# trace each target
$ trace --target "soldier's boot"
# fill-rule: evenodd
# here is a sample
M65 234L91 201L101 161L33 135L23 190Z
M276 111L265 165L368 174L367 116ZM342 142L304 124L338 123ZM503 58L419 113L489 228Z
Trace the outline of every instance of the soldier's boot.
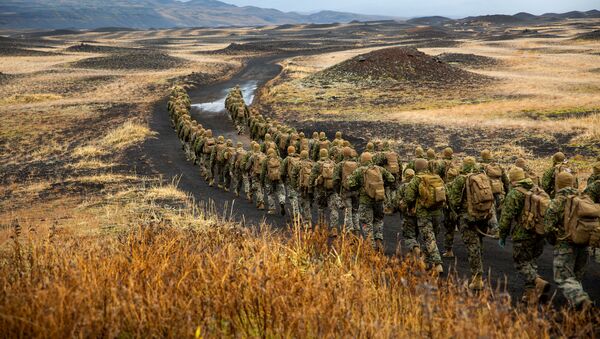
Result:
M432 267L432 272L436 275L442 274L444 273L444 269L441 263L436 265Z
M481 275L478 274L471 279L471 281L468 286L470 290L477 291L483 290L484 286L484 284Z
M280 212L282 216L285 216L286 214L285 207L285 203L280 203Z
M218 183L217 186L219 189L223 189L224 187L222 184Z
M249 193L247 193L246 196L247 201L252 202L252 195Z
M545 280L538 276L535 280L534 295L535 293L536 304L543 299L545 299L545 297L550 290L551 286L549 282Z
M209 182L209 186L212 187L214 186L214 179L210 179Z
M265 208L264 202L258 202L257 205L257 209L262 210L266 209Z
M230 190L228 186L223 186L223 188L225 192L229 192L229 190Z
M452 249L447 249L442 255L442 257L447 258L454 258L455 256Z

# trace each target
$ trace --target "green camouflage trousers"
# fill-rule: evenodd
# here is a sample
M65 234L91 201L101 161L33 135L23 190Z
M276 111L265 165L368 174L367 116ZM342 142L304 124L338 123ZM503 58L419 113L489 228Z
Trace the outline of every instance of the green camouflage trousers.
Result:
M230 185L231 185L232 179L231 166L227 163L225 163L223 169L223 182L224 188L229 189Z
M356 232L360 231L359 214L358 212L359 208L359 203L358 192L347 192L345 191L341 193L341 197L344 211L344 224L347 232Z
M233 190L234 194L239 196L242 192L242 189L244 194L248 194L250 193L250 189L249 176L241 171L239 170L234 170L232 177L232 182Z
M287 195L289 199L292 211L291 215L294 219L300 217L301 213L300 211L299 194L296 190L292 188L290 184L287 184L286 187L287 191Z
M537 268L538 270L537 259L542 255L545 242L544 238L540 236L536 236L530 239L515 241L513 243L513 256L515 267L521 277L525 283L525 288L528 289L535 287L535 280L538 275Z
M404 214L402 219L402 238L403 236L405 246L409 251L416 247L419 247L418 239L419 231L417 225L417 219L415 216L411 216Z
M372 201L368 203L361 201L359 205L359 221L361 225L364 236L373 240L383 240L383 225L384 211L383 202L378 202Z
M267 196L268 209L271 211L275 211L276 209L275 200L281 205L285 204L286 198L284 184L280 181L272 181L267 178L266 177L265 182L264 189Z
M210 168L209 164L210 154L208 154L202 153L201 158L200 165L201 169L201 173L205 178L205 179L209 181L213 179L212 169Z
M329 211L329 228L339 228L339 208L340 204L339 199L339 195L335 192L331 190L327 190L318 188L320 189L315 189L315 197L317 205L318 211L319 220L326 221L325 215L327 210Z
M488 230L488 220L474 221L470 221L463 217L461 217L459 223L460 230L463 241L467 250L469 266L470 268L471 278L483 275L483 241L482 243L483 236L478 231L478 230L484 233Z
M456 217L450 209L444 209L444 249L447 251L452 250L454 241L455 231L457 227L457 219Z
M312 194L304 190L300 192L300 198L299 200L300 206L299 206L303 221L306 224L312 225L312 203L313 199Z
M213 178L215 182L219 187L223 187L225 179L224 171L225 167L225 164L218 161L215 161L213 171Z
M264 194L262 184L258 176L253 176L251 179L251 188L252 194L254 197L256 205L260 204L264 204Z
M554 258L553 263L554 279L560 289L568 301L574 306L578 306L584 301L589 300L589 296L583 289L581 282L589 256L589 248L585 246L577 246L565 241L559 241L554 248Z
M442 262L437 244L436 237L434 229L436 229L436 225L440 225L442 220L442 215L439 216L417 217L417 223L418 229L421 236L422 247L424 250L426 263L430 265L434 265L441 264Z

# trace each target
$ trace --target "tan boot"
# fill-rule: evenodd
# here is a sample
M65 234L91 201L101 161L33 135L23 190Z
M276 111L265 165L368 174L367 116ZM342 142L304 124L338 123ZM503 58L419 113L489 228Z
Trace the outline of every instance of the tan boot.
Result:
M468 286L470 290L477 291L483 290L484 286L484 285L483 281L480 275L476 275L475 278L474 276Z
M436 274L442 274L444 271L442 264L438 264L436 265L432 268L432 272L434 272Z
M534 290L536 299L536 303L538 303L543 296L547 294L550 290L550 283L547 281L538 276L535 280L535 285Z
M257 204L257 209L262 210L266 209L265 208L264 202L260 202L258 203Z
M453 252L452 249L448 249L450 250L446 250L442 255L442 257L447 258L453 258L455 257Z

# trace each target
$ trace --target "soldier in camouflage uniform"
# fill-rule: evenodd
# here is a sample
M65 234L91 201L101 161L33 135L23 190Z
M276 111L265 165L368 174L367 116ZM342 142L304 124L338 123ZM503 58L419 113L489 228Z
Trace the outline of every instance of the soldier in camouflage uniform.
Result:
M339 214L339 199L335 193L339 190L335 187L334 174L335 163L329 159L329 155L327 149L324 148L319 151L319 159L313 166L310 179L318 209L318 224L324 225L326 221L326 211L329 210L329 227L338 230ZM326 173L328 169L332 169L330 173ZM325 177L330 174L332 177Z
M211 168L213 175L213 181L209 183L211 187L214 183L215 180L218 188L223 189L224 174L223 172L225 165L224 152L227 147L223 136L218 136L216 144L212 151L210 155L209 162L209 167Z
M588 178L587 182L587 186L584 191L585 194L589 195L592 200L597 204L600 204L600 162L596 162L593 166L593 171L592 175ZM600 248L595 248L593 249L595 261L600 264Z
M400 212L401 216L401 222L402 236L404 240L404 246L412 253L416 256L420 256L421 252L418 240L419 230L418 232L417 220L415 214L415 208L414 204L408 204L406 200L406 189L408 185L412 180L415 174L414 170L410 169L404 171L404 179L398 188L397 194L395 198L395 204Z
M245 194L248 200L251 200L249 184L248 177L245 171L245 162L247 159L247 152L245 151L241 142L237 142L234 156L230 160L230 167L232 179L233 192L238 198L242 189Z
M311 151L312 153L312 158L315 162L316 161L320 160L320 150L324 149L329 150L331 143L327 138L324 132L320 132L319 135L319 140L313 144L313 147Z
M544 237L536 233L535 228L527 229L523 222L523 216L525 204L525 192L531 191L535 186L532 180L526 177L523 169L514 166L509 173L509 177L512 187L508 193L504 201L503 212L500 221L500 238L499 243L501 247L505 246L506 240L510 234L513 241L513 258L516 270L518 271L525 284L525 289L522 300L531 305L536 305L543 294L548 292L550 285L538 275L537 267L537 259L542 255L545 242Z
M366 152L361 155L360 160L361 165L348 179L350 189L355 190L359 190L359 221L361 225L362 231L365 236L372 239L373 245L375 249L383 250L383 220L384 216L383 209L383 201L376 201L367 194L365 178L365 173L370 169L375 168L380 172L385 186L394 184L395 180L393 175L383 168L372 163L372 155Z
M283 168L282 173L282 177L292 209L292 218L297 218L301 215L300 210L299 198L300 194L297 180L294 180L293 171L294 169L300 161L300 156L296 152L295 146L289 146L287 150L288 155L283 161L282 166Z
M367 152L371 154L371 155L375 154L375 146L373 142L369 142L366 144L365 151L366 152Z
M261 152L265 153L266 154L269 148L270 149L271 148L275 150L276 154L279 154L277 145L275 143L272 139L272 135L270 133L266 133L264 137L264 140L261 145Z
M381 151L377 152L373 157L373 163L386 169L396 178L395 184L387 187L385 192L386 196L384 204L384 212L389 215L393 213L394 208L393 204L398 187L401 181L402 166L399 159L400 159L398 154L390 148L389 140L386 140L381 143ZM389 161L395 162L393 164Z
M589 247L574 244L566 233L564 225L564 219L565 207L567 196L578 194L578 190L573 187L575 180L574 176L567 172L562 172L557 175L556 182L557 193L550 203L544 219L546 236L548 242L554 246L554 259L553 263L554 279L560 289L571 305L580 308L586 308L592 305L589 295L584 291L581 282L589 256Z
M275 201L277 200L280 206L280 211L281 215L285 215L285 202L286 198L285 193L285 189L281 177L282 169L283 167L281 158L277 154L277 149L269 148L267 152L267 157L263 160L260 178L267 196L268 214L275 214L276 210ZM270 167L273 162L277 163L277 167L275 171ZM277 175L272 177L274 171Z
M567 164L567 160L563 152L558 152L553 155L552 160L552 166L543 172L541 188L551 196L549 197L554 197L555 191L555 177L557 173L557 167L562 167L558 165L564 165L566 171L572 174L576 177L574 171ZM575 187L578 187L578 182L576 179L575 183Z
M501 170L501 174L499 180L501 180L502 186L502 193L494 193L495 205L494 214L490 221L490 228L489 233L494 236L499 236L498 221L501 216L502 207L504 198L509 188L510 184L508 177L505 171L501 166L494 162L494 160L490 151L486 149L480 152L481 160L480 166L482 171L488 175L488 177L492 178L492 176L487 169L491 166L499 168Z
M226 148L221 156L224 160L223 165L223 189L228 192L231 185L232 179L232 174L234 165L235 157L236 150L231 139L226 139Z
M423 159L424 157L424 151L422 147L418 146L417 146L414 153L414 159L408 162L405 167L404 170L411 169L414 171L415 169L415 161L418 159Z
M358 168L358 164L357 159L353 158L353 152L351 148L347 146L343 148L342 153L343 158L341 162L337 163L335 168L334 177L335 186L340 188L340 198L342 202L344 213L344 224L347 232L357 233L360 229L358 214L359 202L358 191L349 189L348 176L351 175L354 169ZM343 171L345 167L347 171Z
M245 169L246 172L250 174L251 187L252 195L254 195L257 208L260 210L264 210L264 193L262 183L260 179L260 173L258 170L262 164L262 159L261 159L264 154L260 151L260 144L254 142L252 151L248 154Z
M518 158L515 162L515 167L519 167L519 168L523 169L526 177L527 178L531 179L534 184L534 185L539 186L541 185L539 176L537 176L533 170L528 166L526 160L522 158Z
M488 229L489 218L480 220L472 217L468 212L466 188L467 179L467 175L480 172L473 157L468 157L463 160L462 168L460 174L454 181L448 195L450 207L456 212L459 218L459 226L462 238L467 250L471 276L471 281L468 287L473 290L479 290L483 289L483 282L482 278L483 272L483 235Z
M420 235L421 233L423 247L427 264L437 273L443 273L442 261L436 241L435 230L440 227L436 225L441 224L443 215L442 205L427 208L420 203L425 198L421 196L420 187L422 179L421 175L432 175L428 170L429 166L428 161L424 159L417 159L415 162L415 170L416 174L408 184L404 194L404 198L407 204L415 206L415 215L417 219L417 224Z
M442 153L442 158L437 163L436 169L436 173L447 183L449 181L447 177L447 173L451 168L455 168L456 166L454 162L453 153L453 149L447 146Z
M216 142L212 134L212 130L208 129L199 143L196 151L201 151L200 166L200 173L209 184L209 185L213 185L213 174L212 169L210 165L210 157L213 150Z
M302 150L300 153L300 161L295 164L292 170L292 176L291 181L297 185L300 196L299 199L299 207L304 224L308 225L312 225L312 212L313 190L310 184L310 174L305 181L306 185L305 186L301 179L301 171L303 166L312 171L313 162L309 158L308 150Z
M428 171L432 174L437 174L438 172L438 162L437 162L435 150L431 148L429 148L426 152L426 159L428 162ZM442 177L443 179L443 176L439 176Z
M458 216L456 212L451 209L449 204L447 203L444 209L444 252L441 257L448 258L454 258L453 247L455 231L458 226ZM459 174L457 169L451 166L445 174L446 191L449 192L455 179Z
M344 147L344 139L342 138L342 134L339 130L335 133L335 137L333 141L332 142L332 146L335 146L340 148Z

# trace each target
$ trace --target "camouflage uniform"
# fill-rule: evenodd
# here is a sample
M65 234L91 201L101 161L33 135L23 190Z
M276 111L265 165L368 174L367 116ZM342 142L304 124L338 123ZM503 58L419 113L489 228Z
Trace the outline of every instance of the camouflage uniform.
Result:
M344 211L344 224L347 231L357 233L360 229L360 225L358 215L359 202L358 191L345 188L349 183L343 183L343 171L344 165L348 162L356 162L358 159L353 159L351 149L347 146L342 152L344 159L336 165L334 172L334 178L335 186L340 188L340 197Z
M460 174L454 181L448 195L450 207L456 212L459 218L459 226L462 238L467 249L469 265L472 279L470 286L473 289L481 289L483 286L482 278L483 272L483 250L482 233L487 232L489 219L477 219L472 217L468 212L466 189L467 175L478 172L474 158L467 157L463 162L463 166Z
M247 157L248 153L244 150L242 142L237 142L237 148L235 152L235 156L231 158L231 166L233 191L236 196L240 196L241 190L245 193L248 200L251 200L249 183L249 178L245 169L245 162L247 161Z
M225 151L227 147L223 136L218 136L217 143L210 154L209 165L213 172L213 181L211 185L216 181L218 188L223 188L224 176L225 160L223 156Z
M210 157L214 148L215 140L212 135L212 131L210 130L206 130L205 134L199 143L198 142L197 151L200 150L201 154L200 163L201 168L200 173L209 183L209 185L213 185L213 173L212 169L210 165Z
M585 194L589 195L594 202L598 204L600 203L600 162L598 162L593 165L593 174L588 178L587 182L587 186L584 191ZM595 261L600 264L600 248L595 248L593 249Z
M407 204L415 206L415 214L417 221L418 230L422 237L423 248L426 256L426 262L431 266L441 265L442 262L436 240L435 231L443 221L442 205L437 208L427 209L420 204L420 196L419 187L422 179L420 175L432 174L427 171L428 164L425 160L425 169L417 168L416 174L408 184L405 191L404 198Z
M288 156L283 160L282 169L282 179L284 183L287 190L287 195L289 199L292 210L292 218L296 218L301 215L300 210L300 205L299 200L300 194L297 180L294 180L293 171L296 166L296 163L300 161L300 157L295 151L295 147L291 146L287 149Z
M542 186L541 184L542 189L550 195L550 197L554 197L555 191L555 172L558 165L562 164L567 165L565 156L562 152L558 152L553 155L552 159L553 165L544 172L542 178ZM571 174L576 175L571 169L568 170ZM578 187L578 183L576 179L575 183L575 187Z
M384 211L388 214L392 214L394 209L393 204L398 187L401 180L402 166L400 162L400 158L398 154L394 151L390 149L389 142L385 141L382 145L382 151L376 153L373 159L374 164L383 167L391 173L396 179L394 185L387 186L385 191L386 197L384 204ZM396 165L397 171L392 171L392 166L388 162L388 153L395 153L396 159L399 161Z
M329 159L329 155L327 149L320 149L319 154L320 160L315 163L312 169L310 180L313 190L318 209L318 223L325 223L326 218L325 217L326 210L329 210L329 227L339 229L339 199L336 193L339 190L335 187L331 188L325 188L325 181L322 177L322 171L323 167L326 163L335 166L332 160Z
M330 147L331 143L327 138L324 132L319 133L319 140L313 143L313 145L311 151L312 158L315 162L316 161L320 159L320 155L319 153L321 149L326 149L327 151Z
M300 154L300 162L296 163L292 171L292 176L291 181L296 183L300 195L299 200L299 207L302 218L304 223L310 225L312 222L312 206L313 196L312 187L303 187L300 182L300 171L304 163L305 164L310 164L311 167L313 162L309 159L308 150L302 150Z
M383 205L383 201L376 201L370 197L365 189L364 174L369 169L374 167L378 169L383 177L384 185L390 185L394 184L395 180L394 176L382 167L373 165L371 155L364 152L361 156L361 165L348 179L349 187L354 190L359 190L359 219L364 236L372 239L374 246L382 246L383 240L383 220L384 216Z
M267 196L268 212L270 214L275 214L276 211L275 200L277 200L280 206L280 211L282 215L285 215L285 202L286 198L284 185L281 179L281 175L283 167L281 158L277 154L275 149L269 149L266 157L262 163L262 169L260 178ZM275 159L279 164L279 170L280 174L278 179L271 179L269 176L269 170L268 165L269 161Z
M223 187L226 192L228 192L231 185L233 172L235 163L235 156L236 150L233 146L232 140L228 139L226 142L226 148L223 152L222 157L224 158L223 175Z
M415 208L414 204L408 204L406 200L406 190L409 183L414 176L414 170L410 169L404 172L404 180L399 186L395 200L396 201L395 205L399 209L401 216L401 221L402 237L404 240L404 246L410 250L408 251L414 251L415 248L420 250L420 246L418 240L419 232L417 224L417 219L415 215Z
M453 247L455 232L458 226L458 216L456 212L452 210L448 202L444 208L444 247L445 253L441 256L448 258L454 258ZM445 181L446 191L449 192L455 179L459 172L454 168L450 168L447 172L444 169L445 175Z
M260 151L260 144L255 143L252 151L248 155L248 159L245 168L246 172L250 173L251 189L251 195L254 195L257 208L260 209L264 209L264 195L262 183L260 179L260 173L256 173L254 169L261 162L260 158L262 154Z
M563 222L565 205L567 196L577 194L577 189L570 187L566 187L558 190L555 197L551 202L546 213L544 222L545 226L546 236L550 243L554 245L554 258L553 263L554 279L560 289L568 301L575 306L580 307L591 302L589 296L583 289L581 280L584 275L589 255L589 250L588 246L574 245L565 233Z
M404 172L405 171L408 169L415 170L415 161L418 159L423 159L424 157L424 150L419 146L420 147L416 147L414 154L414 159L408 162L404 168Z
M533 180L526 178L513 183L513 187L508 193L504 201L503 212L501 217L499 226L500 232L500 238L503 242L511 233L513 242L513 258L516 270L518 271L525 283L525 290L533 290L538 276L537 267L537 259L542 255L544 246L544 237L537 234L533 229L529 230L525 228L520 219L522 215L525 202L525 195L516 188L524 189L529 191L534 187ZM522 176L524 177L524 171Z

